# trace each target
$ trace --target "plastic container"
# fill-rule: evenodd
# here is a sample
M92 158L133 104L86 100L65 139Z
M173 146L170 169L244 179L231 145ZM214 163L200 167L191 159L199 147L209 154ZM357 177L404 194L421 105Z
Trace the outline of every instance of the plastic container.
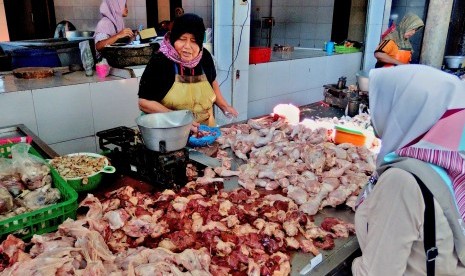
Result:
M102 63L98 63L96 66L96 72L98 77L100 78L104 78L109 75L110 70L110 66L107 64Z
M98 187L101 182L103 175L102 173L113 173L117 170L113 166L109 166L108 161L105 156L99 154L91 153L81 153L76 153L65 155L67 156L71 156L84 155L97 158L105 157L105 164L103 168L99 171L87 176L87 183L83 185L83 178L85 177L81 177L67 178L63 177L66 182L77 192L89 191L94 189Z
M12 69L20 68L25 67L61 67L61 62L58 55L56 50L46 49L42 49L24 48L22 49L16 49L11 51L12 65Z
M359 52L360 50L359 48L353 47L346 47L343 45L335 45L335 52L338 53L344 54L347 53L352 53Z
M219 137L221 136L221 130L217 127L209 127L205 125L200 125L199 127L199 131L207 131L211 133L213 135L205 136L199 138L192 136L189 137L188 141L188 145L192 147L202 147L210 145Z
M330 55L334 52L335 43L333 41L329 41L325 43L325 50L329 56Z
M263 47L250 47L249 60L249 64L255 64L269 62L271 58L271 53L272 49L271 48Z
M31 212L25 213L0 221L0 239L4 239L8 235L20 229L22 234L16 233L14 235L25 240L30 238L35 234L41 234L56 231L59 225L63 223L68 218L76 219L77 201L78 195L66 182L58 173L54 168L51 168L51 173L53 186L59 189L61 196L60 202ZM13 144L12 143L0 145L0 157L8 157L10 151L8 150ZM42 157L32 146L29 151L29 152L35 156Z
M335 134L335 144L350 143L356 146L362 146L365 144L366 138L364 134L362 132L355 130L344 128L345 127L336 126L335 129L336 129Z

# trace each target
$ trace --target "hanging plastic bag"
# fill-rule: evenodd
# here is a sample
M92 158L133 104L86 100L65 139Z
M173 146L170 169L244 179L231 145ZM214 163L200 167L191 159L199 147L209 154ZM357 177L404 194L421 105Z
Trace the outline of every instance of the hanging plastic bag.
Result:
M42 159L29 153L30 145L25 143L19 143L11 147L11 150L13 163L21 177L21 181L25 184L28 189L34 190L43 186L51 183L50 169L48 164Z

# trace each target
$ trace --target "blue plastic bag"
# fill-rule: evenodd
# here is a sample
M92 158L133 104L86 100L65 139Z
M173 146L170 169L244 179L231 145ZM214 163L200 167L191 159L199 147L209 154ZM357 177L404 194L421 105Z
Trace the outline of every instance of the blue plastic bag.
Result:
M212 135L205 136L198 138L193 136L189 136L188 143L189 146L194 147L201 147L205 146L210 145L219 137L221 136L221 130L217 127L209 127L205 125L200 125L199 127L199 131L205 131L210 133Z

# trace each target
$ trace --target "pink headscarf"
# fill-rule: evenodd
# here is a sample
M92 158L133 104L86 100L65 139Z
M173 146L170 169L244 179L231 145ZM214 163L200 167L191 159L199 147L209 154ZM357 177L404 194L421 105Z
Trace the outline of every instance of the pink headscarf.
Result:
M124 8L127 0L103 0L100 6L100 12L103 18L99 21L95 30L95 34L100 33L104 33L109 35L113 35L119 32L124 29L124 22L122 14Z
M192 60L187 62L182 60L178 53L171 44L169 38L170 33L167 33L161 43L160 48L159 50L169 59L185 67L189 68L193 68L198 65L202 57L203 51L204 50L200 50L199 55Z

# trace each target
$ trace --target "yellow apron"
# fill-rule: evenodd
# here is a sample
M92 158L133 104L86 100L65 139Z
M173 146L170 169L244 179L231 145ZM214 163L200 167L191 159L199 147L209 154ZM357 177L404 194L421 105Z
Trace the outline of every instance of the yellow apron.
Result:
M198 76L184 76L183 74L179 75L178 68L175 63L175 80L172 86L161 102L165 106L170 109L177 110L187 109L193 112L196 122L210 126L215 126L215 120L213 114L213 104L216 100L216 96L202 69L202 75Z

